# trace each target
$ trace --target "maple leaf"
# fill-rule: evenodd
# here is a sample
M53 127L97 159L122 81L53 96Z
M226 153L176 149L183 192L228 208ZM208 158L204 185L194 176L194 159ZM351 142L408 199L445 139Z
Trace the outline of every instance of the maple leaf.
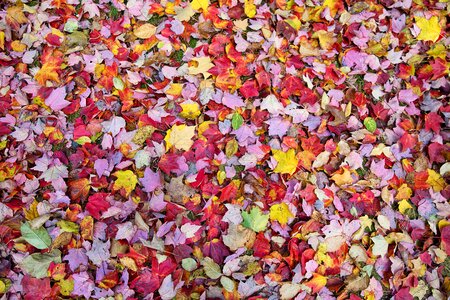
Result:
M196 119L201 113L199 104L196 102L191 101L187 101L179 105L182 107L182 111L180 114L180 116L186 119Z
M348 168L343 168L343 170L342 174L337 173L332 176L331 179L339 186L350 184L354 183L353 182L353 177L352 179L351 174Z
M71 181L70 180L68 184L69 188L69 193L72 200L76 200L77 201L81 199L82 200L86 199L89 193L90 187L90 183L89 179L85 178L82 178Z
M433 189L435 192L439 192L443 190L446 186L446 182L445 182L444 178L441 177L440 174L435 171L431 169L428 169L428 178L426 181Z
M60 84L59 74L63 60L62 58L63 56L62 52L55 50L52 51L50 48L46 48L41 58L41 61L43 64L41 68L34 77L35 79L40 85L45 86L47 81L47 80L56 82Z
M317 293L326 285L327 281L327 277L324 276L317 273L314 273L312 279L305 283L305 285L311 288L313 293Z
M270 207L270 220L274 220L278 221L281 225L285 225L289 222L287 221L294 216L289 209L289 206L285 203L279 203L281 204L276 204Z
M290 149L286 152L279 150L272 149L273 156L277 162L277 165L273 172L284 174L288 174L292 175L296 170L299 161L297 157L296 156L295 151L294 149Z
M253 1L254 0L245 0L244 3L244 11L246 16L250 18L253 18L256 14L256 7Z
M166 152L172 147L182 150L188 151L194 142L192 139L195 134L195 126L188 126L183 124L181 125L176 125L172 126L172 128L168 130L164 140L166 143Z
M108 194L106 193L96 193L88 198L88 202L85 207L88 212L96 219L100 219L100 214L105 211L111 206L109 202L106 199L106 198Z
M137 176L130 170L124 170L126 171L121 170L114 173L113 175L117 177L116 181L115 181L113 186L113 190L119 190L122 188L124 188L126 192L126 196L127 196L134 190L136 185L138 182Z
M425 128L427 131L431 131L431 130L438 134L440 133L441 128L440 124L444 121L440 115L435 112L431 112L425 116Z
M420 33L417 37L418 40L427 41L431 41L436 42L440 36L441 28L439 24L439 20L437 16L433 16L429 19L427 19L423 17L415 17L416 21L416 25L421 29Z
M253 207L249 213L245 211L242 212L243 223L242 224L244 227L249 228L256 232L264 231L266 229L268 222L269 218L269 214L262 214L261 208L257 207Z
M207 11L209 4L209 0L193 0L191 3L191 5L192 9L197 10L197 11L201 9L205 12Z
M192 61L194 61L194 64L188 67L189 74L194 75L202 74L204 77L206 79L212 75L208 72L213 66L214 68L214 64L212 64L211 59L208 55L203 57L196 57L192 58Z

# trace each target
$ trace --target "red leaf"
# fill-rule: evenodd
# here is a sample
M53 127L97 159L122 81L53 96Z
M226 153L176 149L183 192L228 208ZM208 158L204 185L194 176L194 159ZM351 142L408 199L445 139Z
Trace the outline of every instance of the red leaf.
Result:
M259 95L258 89L255 80L247 80L239 90L242 95L246 98L255 97Z
M444 163L445 161L444 154L446 150L446 146L443 145L435 142L432 142L428 147L428 152L430 160L431 163L435 162L440 163Z
M441 240L443 247L446 252L447 255L450 255L450 226L445 226L441 231Z
M110 205L106 198L109 195L106 193L97 193L89 197L88 202L86 206L86 210L96 219L100 219L100 215L110 207Z
M411 149L415 146L417 142L415 137L408 133L404 133L402 137L401 137L399 141L402 147L402 151L404 151L407 149Z
M158 276L151 271L147 269L146 269L137 277L130 283L130 287L136 291L137 292L141 294L147 295L156 291L160 286L160 280Z
M254 256L262 258L270 253L270 244L269 240L266 239L263 232L260 232L256 237L255 244L254 242L253 248L254 252Z
M23 288L23 291L25 295L24 300L43 300L51 294L50 280L49 278L39 279L33 278L29 275L25 275L22 280L21 284Z
M216 263L221 264L223 263L224 259L226 256L230 255L230 253L228 249L224 244L223 242L218 239L214 239L210 242L206 242L203 247L202 250L204 255L207 256L211 257Z
M221 192L220 200L221 202L228 201L235 198L237 194L238 187L234 184L234 182L229 183L226 187L222 189L222 194Z
M425 128L427 131L431 131L431 130L438 134L440 133L440 123L442 123L444 121L440 115L435 112L431 112L425 116Z

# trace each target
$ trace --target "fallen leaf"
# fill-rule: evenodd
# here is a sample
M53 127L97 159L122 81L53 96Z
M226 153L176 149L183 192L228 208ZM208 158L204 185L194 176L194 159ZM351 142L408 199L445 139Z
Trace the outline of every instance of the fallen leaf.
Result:
M423 17L415 17L416 23L419 28L420 28L420 32L418 36L417 37L418 40L436 42L440 36L441 28L439 24L439 18L436 16L432 16L432 17L428 19Z
M285 203L279 203L281 204L276 204L271 206L270 211L270 220L274 221L274 220L278 221L281 225L285 225L288 223L289 219L294 217L294 216L291 212L288 205Z
M272 149L273 156L277 162L277 165L274 170L275 173L288 174L292 175L295 171L296 171L299 160L297 158L295 154L295 150L294 149L290 149L286 152L279 150Z
M113 190L119 190L123 187L126 192L127 197L135 188L138 181L137 176L130 170L126 170L124 171L118 171L112 174L118 178L115 181L113 186Z
M156 27L153 25L149 23L144 23L146 24L141 25L135 29L134 30L133 32L135 36L141 39L147 39L154 35L156 32Z
M261 209L258 207L253 207L249 214L245 211L242 212L243 223L241 224L245 227L251 229L256 232L259 232L265 230L267 226L269 218L269 214L262 214Z
M168 151L171 147L175 147L176 149L188 151L194 142L192 139L195 134L195 126L188 126L184 124L180 125L176 125L172 126L172 128L168 130L164 139L166 143L166 151Z

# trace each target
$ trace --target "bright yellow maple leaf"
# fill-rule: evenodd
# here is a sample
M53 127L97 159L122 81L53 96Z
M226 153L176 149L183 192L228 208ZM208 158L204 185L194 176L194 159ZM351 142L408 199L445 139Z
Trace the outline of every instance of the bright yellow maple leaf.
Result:
M211 59L208 55L204 57L196 57L191 59L197 64L195 65L189 66L188 70L190 75L195 75L202 74L206 80L211 74L207 71L210 69L215 66L212 64Z
M182 111L180 114L180 116L186 119L194 119L198 117L201 113L200 111L200 107L198 103L193 101L186 101L180 105L182 109Z
M428 169L428 178L426 182L432 187L435 192L439 192L445 188L445 181L441 176L440 174L431 169Z
M244 5L244 11L247 17L249 18L253 18L256 14L256 7L253 1L254 0L245 0Z
M277 166L274 170L275 173L288 174L292 175L296 170L299 161L297 157L296 156L295 151L294 149L290 149L286 152L279 150L272 149L273 155L273 156L277 162Z
M191 3L191 5L192 9L197 10L203 9L203 11L207 11L207 9L209 5L209 0L193 0Z
M417 37L418 40L429 41L431 41L436 42L439 37L441 30L441 28L439 24L439 20L437 16L434 16L429 19L427 19L423 17L415 17L416 21L416 25L421 29L420 33Z
M175 125L169 130L168 130L166 135L164 139L166 143L166 151L170 149L172 146L180 150L188 151L194 142L192 138L195 134L195 126L188 126L183 124L181 125Z
M135 189L136 185L138 182L137 176L130 170L124 170L126 171L121 170L114 173L113 175L117 177L116 181L115 181L113 186L113 190L119 190L124 187L127 196Z
M270 207L270 220L272 221L277 220L281 225L285 225L289 222L287 221L294 216L289 209L289 206L285 203L279 203L281 204L276 204Z

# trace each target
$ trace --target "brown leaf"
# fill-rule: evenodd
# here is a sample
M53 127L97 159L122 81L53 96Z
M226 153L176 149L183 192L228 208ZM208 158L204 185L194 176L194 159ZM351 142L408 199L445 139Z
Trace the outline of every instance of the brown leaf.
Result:
M369 284L369 277L367 276L360 277L357 275L352 275L347 278L346 283L347 284L346 289L347 290L350 292L358 292L363 290L367 288Z
M70 232L62 232L61 234L56 237L53 241L51 246L51 250L54 249L56 249L66 245L69 244L72 238L72 233Z

